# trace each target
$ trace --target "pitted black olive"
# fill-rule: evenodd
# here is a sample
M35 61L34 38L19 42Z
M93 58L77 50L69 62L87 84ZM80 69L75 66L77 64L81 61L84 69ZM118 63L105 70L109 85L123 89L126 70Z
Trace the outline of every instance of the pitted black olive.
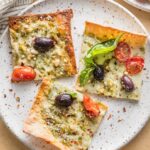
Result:
M99 81L103 80L104 78L104 70L103 66L98 66L94 69L93 74L95 79Z
M124 91L131 92L134 90L134 85L132 79L126 75L123 75L121 79L121 83L123 88L126 90Z
M33 45L35 49L36 50L42 53L49 51L52 47L53 48L55 43L54 42L52 39L44 37L36 37L34 40L34 45Z
M62 94L58 95L55 99L56 105L61 106L67 107L71 105L73 101L73 99L71 95L69 94L63 93L65 94Z

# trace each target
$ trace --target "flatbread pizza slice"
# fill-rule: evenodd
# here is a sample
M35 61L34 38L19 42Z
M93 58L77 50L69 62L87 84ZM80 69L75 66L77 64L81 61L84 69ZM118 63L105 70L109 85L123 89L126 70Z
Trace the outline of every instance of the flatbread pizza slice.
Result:
M82 48L81 52L80 67L79 75L77 81L76 87L78 91L92 93L105 96L116 98L136 100L140 100L140 93L142 82L141 76L144 65L144 61L145 47L147 37L144 35L136 34L104 26L89 22L86 22L85 27L85 32L84 32Z
M96 100L92 100L88 95L84 95L82 94L62 86L59 83L50 81L51 80L44 79L36 97L33 105L31 109L28 117L25 122L24 126L23 131L34 136L42 139L46 141L54 147L61 150L87 150L88 146L89 146L93 136L99 126L100 123L107 110L107 106Z
M51 77L57 78L67 76L71 76L76 74L76 66L74 50L72 41L71 30L71 18L73 17L73 13L71 9L68 9L63 11L59 11L55 13L43 14L30 14L23 16L15 16L9 18L9 25L10 37L12 49L12 57L14 70L12 76L12 81L21 81L36 80L40 80L51 75Z

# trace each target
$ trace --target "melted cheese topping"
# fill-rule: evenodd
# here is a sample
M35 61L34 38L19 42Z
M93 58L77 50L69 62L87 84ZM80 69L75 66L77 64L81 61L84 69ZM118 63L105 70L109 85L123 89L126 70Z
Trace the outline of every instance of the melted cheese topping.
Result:
M60 35L59 30L64 27L63 26L59 26L55 21L46 20L42 21L43 20L37 20L37 21L30 23L30 25L26 22L21 22L21 20L18 24L19 26L17 30L10 29L10 34L12 47L13 57L13 65L16 66L24 65L33 67L37 73L36 80L41 79L50 75L54 76L55 77L65 76L70 75L68 71L71 65L69 59L68 53L66 51L66 40L64 35ZM36 37L41 37L54 38L57 42L57 43L54 48L50 49L48 52L42 53L41 53L37 51L33 48L33 42Z
M92 78L94 77L91 77L91 79L84 87L80 87L80 90L83 91L87 91L87 92L101 95L114 97L115 98L125 98L129 99L138 100L140 97L140 91L142 82L141 77L141 73L140 73L136 75L130 76L126 71L125 65L118 62L115 58L111 58L105 65L105 73L104 80L100 82L95 80L93 82ZM80 71L84 69L84 59L83 59L87 53L88 50L95 44L102 41L100 41L95 38L86 35L85 34L84 39L82 46L80 64ZM122 88L120 80L123 75L123 74L127 74L132 80L134 84L135 88L136 89L132 92L127 92L123 89ZM144 58L144 51L142 48L138 48L134 49L131 48L131 55L134 56L140 56Z
M73 101L72 105L66 108L67 107L60 107L55 105L55 97L61 93L68 93L73 92L73 91L60 87L60 85L55 83L52 88L52 89L53 90L48 92L43 99L44 100L42 104L41 114L44 122L46 123L47 127L55 138L61 143L67 146L71 150L87 150L87 149L96 130L97 129L102 118L105 115L106 109L101 108L99 117L94 118L90 119L90 118L86 116L86 113L82 102L83 96L79 93L77 94L77 98Z

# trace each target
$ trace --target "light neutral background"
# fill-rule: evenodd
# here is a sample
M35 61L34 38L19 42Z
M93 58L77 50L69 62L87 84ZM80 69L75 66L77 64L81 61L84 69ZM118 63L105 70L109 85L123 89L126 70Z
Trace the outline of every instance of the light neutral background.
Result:
M11 134L11 132L6 127L2 121L1 119L0 121L0 150L29 150L29 148L28 148L17 140L13 134ZM150 150L150 120L149 120L146 125L143 129L129 144L122 148L122 150ZM127 8L135 15L140 19L145 26L149 32L150 34L150 13L147 13L132 7L133 6L130 6L121 0L115 0L120 3Z

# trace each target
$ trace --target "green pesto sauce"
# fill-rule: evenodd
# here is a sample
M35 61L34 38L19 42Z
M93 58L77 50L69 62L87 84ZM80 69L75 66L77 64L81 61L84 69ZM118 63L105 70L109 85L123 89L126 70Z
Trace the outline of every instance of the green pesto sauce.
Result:
M54 86L52 92L47 95L48 99L43 105L43 107L41 111L44 121L48 126L54 137L55 137L62 143L67 146L71 147L71 149L75 149L86 150L90 143L92 137L98 125L99 121L100 118L98 117L95 119L91 119L87 117L82 102L82 100L78 94L77 97L73 102L72 105L66 108L67 107L60 107L55 105L55 97L59 94L72 92L65 89L60 89L60 87L58 87Z
M30 25L29 26L27 22L20 22L19 25L19 29L17 30L10 29L10 32L13 56L13 65L16 66L21 66L19 65L23 64L26 66L30 66L34 68L37 74L36 79L41 79L50 75L57 77L65 76L69 76L68 68L70 68L71 63L68 63L68 55L66 51L66 43L67 45L66 37L66 33L64 34L60 34L59 31L59 25L52 21L46 21L48 20L42 21L38 20L38 21L30 23ZM47 37L55 39L56 42L55 47L44 53L41 53L37 51L33 48L33 42L35 38L36 37ZM54 25L52 27L51 23L52 24Z

